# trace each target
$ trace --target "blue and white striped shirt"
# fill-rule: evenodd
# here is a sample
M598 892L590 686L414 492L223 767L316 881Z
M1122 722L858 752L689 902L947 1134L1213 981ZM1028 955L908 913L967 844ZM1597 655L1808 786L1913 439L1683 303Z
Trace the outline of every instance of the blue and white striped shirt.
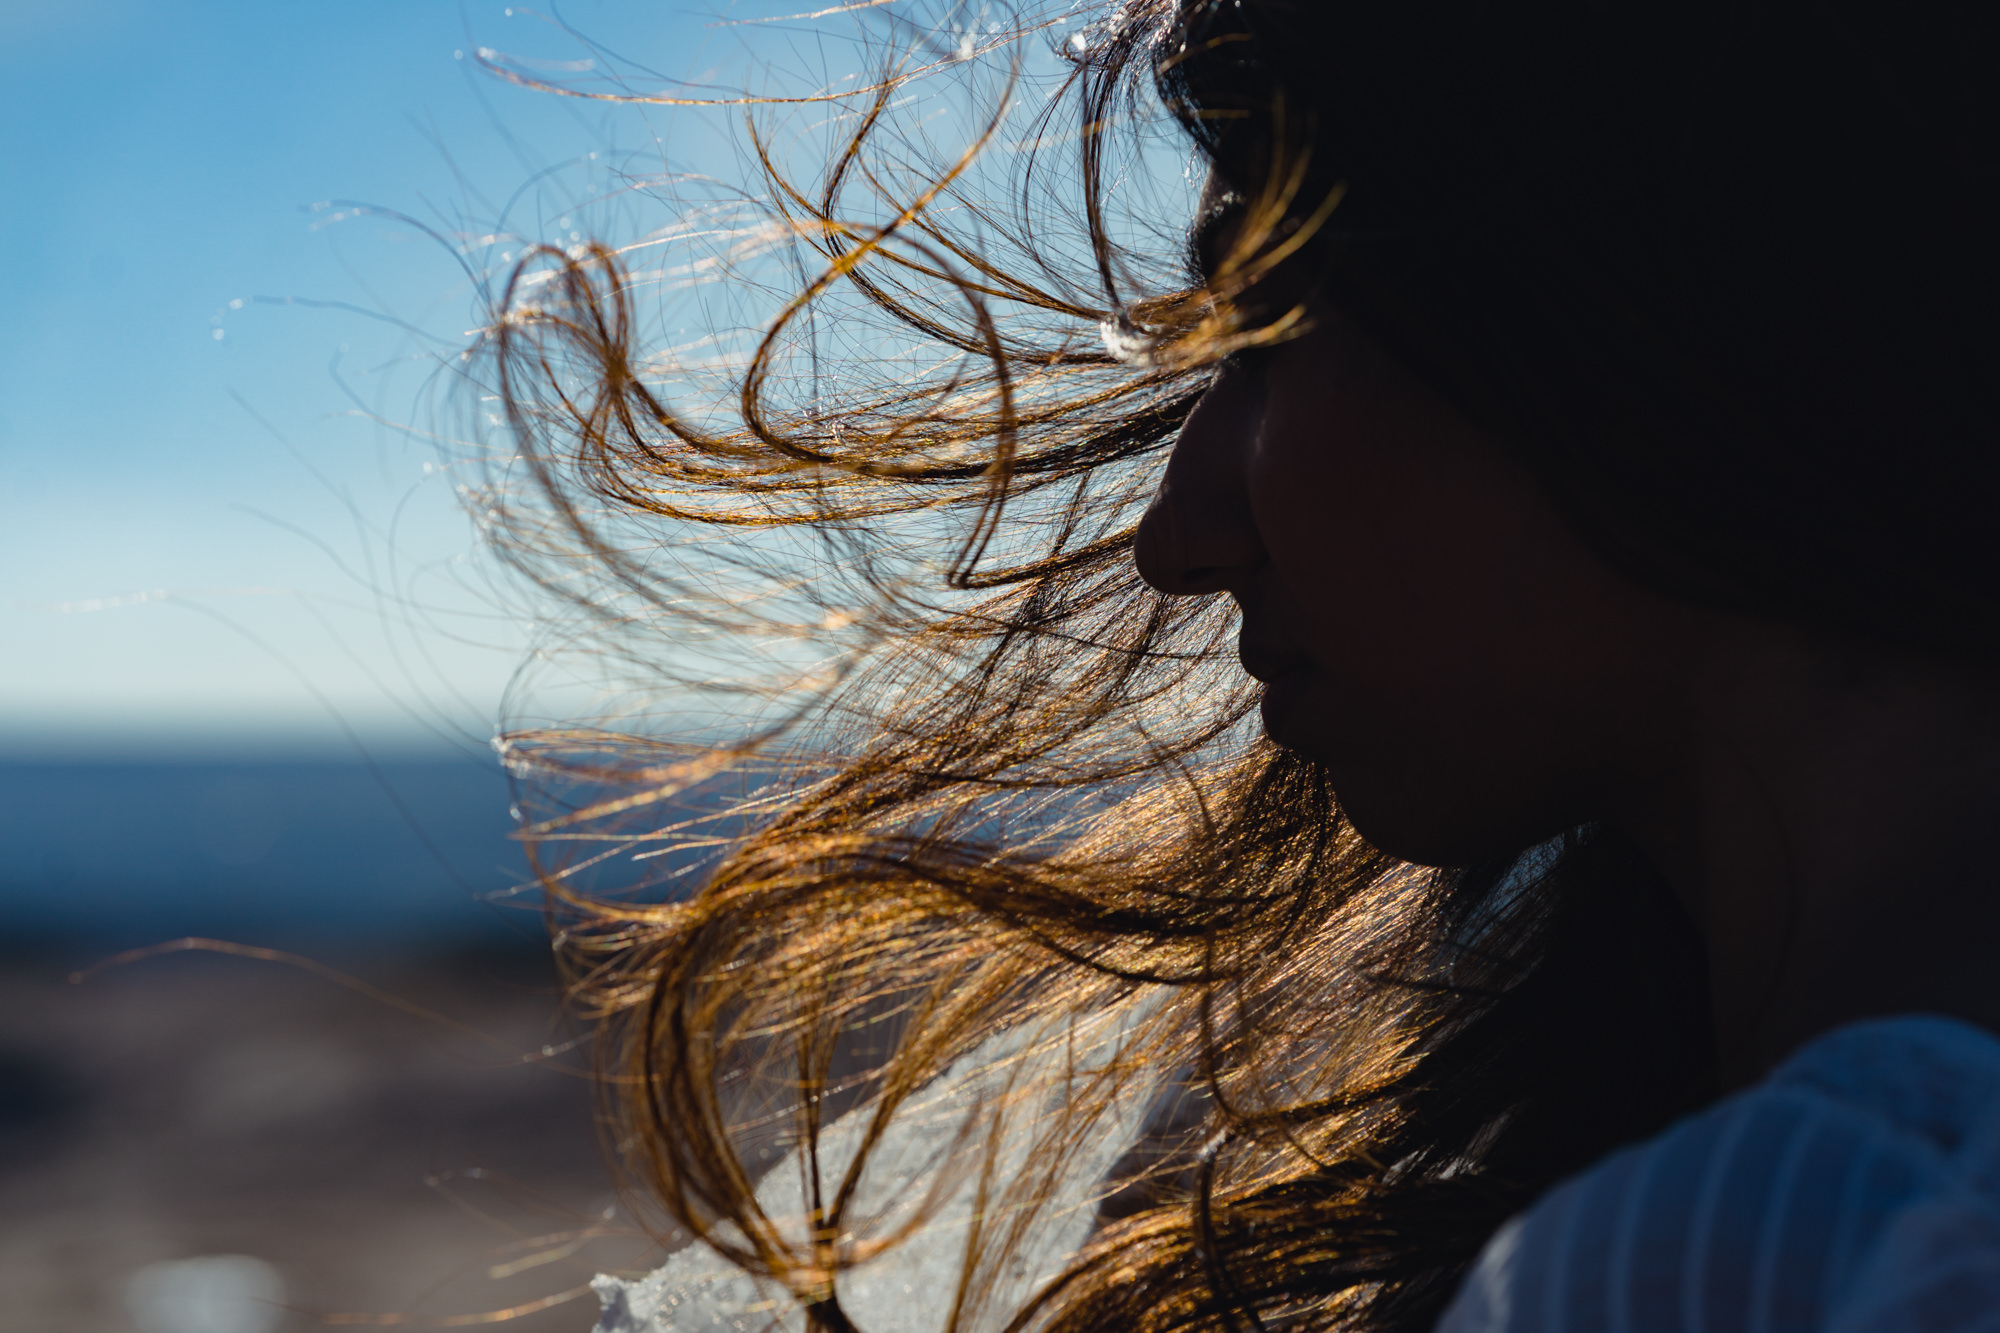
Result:
M2000 1038L1954 1019L1911 1016L1864 1022L1834 1031L1801 1049L1768 1078L1560 1185L1495 1235L1438 1326L1438 1333L2000 1333Z

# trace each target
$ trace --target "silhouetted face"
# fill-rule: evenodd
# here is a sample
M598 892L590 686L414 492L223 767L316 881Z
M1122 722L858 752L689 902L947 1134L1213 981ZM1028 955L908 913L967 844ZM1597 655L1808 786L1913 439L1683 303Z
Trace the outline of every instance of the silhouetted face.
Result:
M1185 426L1138 538L1137 567L1150 584L1171 593L1227 592L1242 608L1241 663L1265 685L1263 720L1272 739L1323 762L1355 826L1381 850L1423 863L1458 864L1510 851L1592 817L1658 779L1680 744L1697 611L1654 596L1611 571L1570 532L1526 471L1326 304L1310 300L1311 331L1224 368Z

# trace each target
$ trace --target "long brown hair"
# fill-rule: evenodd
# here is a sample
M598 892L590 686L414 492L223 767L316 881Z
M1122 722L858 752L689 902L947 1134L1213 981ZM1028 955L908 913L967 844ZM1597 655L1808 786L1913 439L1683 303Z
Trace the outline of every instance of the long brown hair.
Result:
M1001 1030L1059 1034L1115 1005L1139 1015L1136 1038L1057 1097L993 1098L978 1117L1034 1114L1046 1161L1073 1154L1121 1097L1162 1096L1146 1138L1105 1182L1091 1243L1008 1322L1051 1329L1426 1328L1488 1234L1550 1183L1713 1094L1701 944L1653 871L1616 835L1590 826L1481 867L1395 865L1354 835L1319 769L1256 735L1252 691L1234 670L1229 606L1150 592L1130 568L1131 528L1160 462L1218 359L1296 328L1296 312L1247 318L1241 296L1278 258L1309 252L1344 306L1540 471L1585 535L1636 576L1676 594L1963 647L1996 642L1992 575L1919 521L1934 474L1983 476L1964 428L1992 373L1928 406L1927 462L1902 491L1871 482L1872 526L1851 524L1864 470L1827 440L1821 375L1749 358L1731 320L1783 308L1797 272L1708 271L1731 238L1797 228L1792 195L1720 222L1649 224L1672 165L1728 151L1659 127L1771 122L1760 82L1796 75L1776 6L1658 6L1617 22L1585 7L1154 2L1069 42L1065 96L1045 101L1009 196L976 172L1009 121L996 112L956 160L915 181L891 121L908 78L894 70L856 97L816 184L796 185L760 135L767 226L813 266L721 391L641 338L648 289L621 252L599 245L529 256L500 295L482 351L509 439L481 502L502 552L589 617L588 638L717 702L702 740L547 728L507 742L578 1001L596 1018L615 1141L640 1186L731 1260L789 1290L815 1328L847 1329L843 1275L905 1235L854 1202L869 1153L912 1097ZM1206 287L1175 273L1112 217L1120 126L1158 123L1159 105L1244 194L1246 223ZM1822 339L1870 365L1841 403L1872 408L1934 374L1910 330L1971 357L1959 326L1913 302L1856 351L1853 319ZM984 1184L990 1217L940 1315L974 1323L1023 1216L1054 1205L1045 1170ZM774 1143L803 1162L811 1208L802 1226L761 1211L754 1188ZM588 875L711 848L691 891L662 876L600 892ZM870 1126L852 1162L821 1162L820 1129L842 1111ZM1826 481L1778 519L1758 512L1806 457ZM745 794L721 814L680 809L688 791L735 773ZM1053 201L1073 207L1083 245L1051 241ZM1954 40L1943 27L1912 39L1911 69ZM1075 192L1037 190L1067 151ZM713 669L760 651L752 682Z

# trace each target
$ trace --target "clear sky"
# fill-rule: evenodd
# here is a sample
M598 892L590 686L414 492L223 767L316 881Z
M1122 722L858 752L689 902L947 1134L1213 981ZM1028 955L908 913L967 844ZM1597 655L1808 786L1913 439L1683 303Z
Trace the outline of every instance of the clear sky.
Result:
M468 57L480 45L575 61L591 53L529 10L454 0L344 0L314 5L253 0L0 0L0 496L0 753L337 745L333 714L390 747L438 728L479 744L525 640L492 591L432 450L358 413L447 426L451 404L425 392L440 362L477 321L476 302L449 249L354 202L403 211L445 232L488 225L538 172L505 219L518 234L543 240L565 235L569 206L603 187L608 161L678 167L723 150L713 123L555 98L500 83ZM577 3L561 17L664 75L695 76L743 48L704 0L688 4Z
M613 106L516 87L480 67L481 50L574 87L681 92L730 88L794 93L856 77L899 10L872 0L801 15L796 0L577 0L544 13L487 0L341 0L315 5L254 0L0 0L0 484L0 754L344 749L347 727L379 746L483 745L527 642L520 597L477 552L436 446L393 424L457 432L475 411L448 368L483 317L462 263L501 265L527 241L573 242L583 232L630 240L676 220L638 184L690 172L741 180L740 110ZM911 1L968 47L987 22L983 5ZM813 105L789 121L806 155L842 112ZM1052 80L1055 32L1030 58ZM949 141L956 125L942 105L924 119Z

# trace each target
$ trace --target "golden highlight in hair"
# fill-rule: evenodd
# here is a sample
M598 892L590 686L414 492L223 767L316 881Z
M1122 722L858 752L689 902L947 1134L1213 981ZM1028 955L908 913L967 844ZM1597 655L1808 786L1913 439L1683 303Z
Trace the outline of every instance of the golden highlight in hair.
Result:
M969 1109L925 1190L973 1179L982 1202L954 1291L932 1293L941 1327L1070 1330L1425 1328L1491 1229L1562 1171L1657 1123L1700 1091L1701 1062L1659 1057L1679 1039L1681 974L1601 947L1606 937L1668 929L1664 893L1623 845L1585 830L1509 863L1442 872L1392 863L1353 834L1319 768L1261 738L1223 598L1167 598L1139 582L1129 546L1165 453L1219 361L1302 328L1300 309L1257 310L1257 282L1279 264L1305 261L1343 195L1311 170L1312 118L1277 89L1261 104L1173 101L1194 67L1246 41L1155 2L1130 7L1073 57L1063 94L1029 116L1005 76L964 152L919 180L885 136L917 76L890 74L848 99L844 134L815 182L796 181L760 132L765 232L812 262L722 391L701 390L641 335L650 288L604 244L527 254L499 295L479 352L508 439L480 498L502 555L586 617L585 637L728 711L701 737L545 728L506 740L528 814L525 834L582 1012L596 1021L613 1143L638 1187L733 1263L782 1287L816 1330L855 1327L841 1299L848 1273L923 1229L925 1207L888 1216L861 1203L871 1152L952 1064L1014 1032L1025 1075ZM1226 254L1203 285L1137 249L1109 214L1117 136L1143 119L1156 82L1190 134L1249 123L1261 147ZM1096 1197L1091 1238L1064 1271L1012 1308L988 1300L1029 1219L1058 1205L1059 1166L1133 1097L1159 1108ZM669 850L706 856L698 883L597 892L588 876L614 862L665 867ZM1112 1011L1130 1017L1115 1048L1082 1066L1038 1060ZM806 1216L766 1216L756 1185L773 1168L803 1173ZM1048 198L1074 199L1087 243L1080 252L1037 243ZM1034 1136L1034 1167L1005 1178L996 1145L1009 1132ZM748 793L727 811L689 815L683 801L728 780ZM819 1154L836 1115L866 1127L847 1161ZM1072 195L1034 192L1064 156ZM741 682L711 668L739 657L768 669ZM1033 153L1001 152L1026 119ZM980 172L1011 162L1012 196Z

